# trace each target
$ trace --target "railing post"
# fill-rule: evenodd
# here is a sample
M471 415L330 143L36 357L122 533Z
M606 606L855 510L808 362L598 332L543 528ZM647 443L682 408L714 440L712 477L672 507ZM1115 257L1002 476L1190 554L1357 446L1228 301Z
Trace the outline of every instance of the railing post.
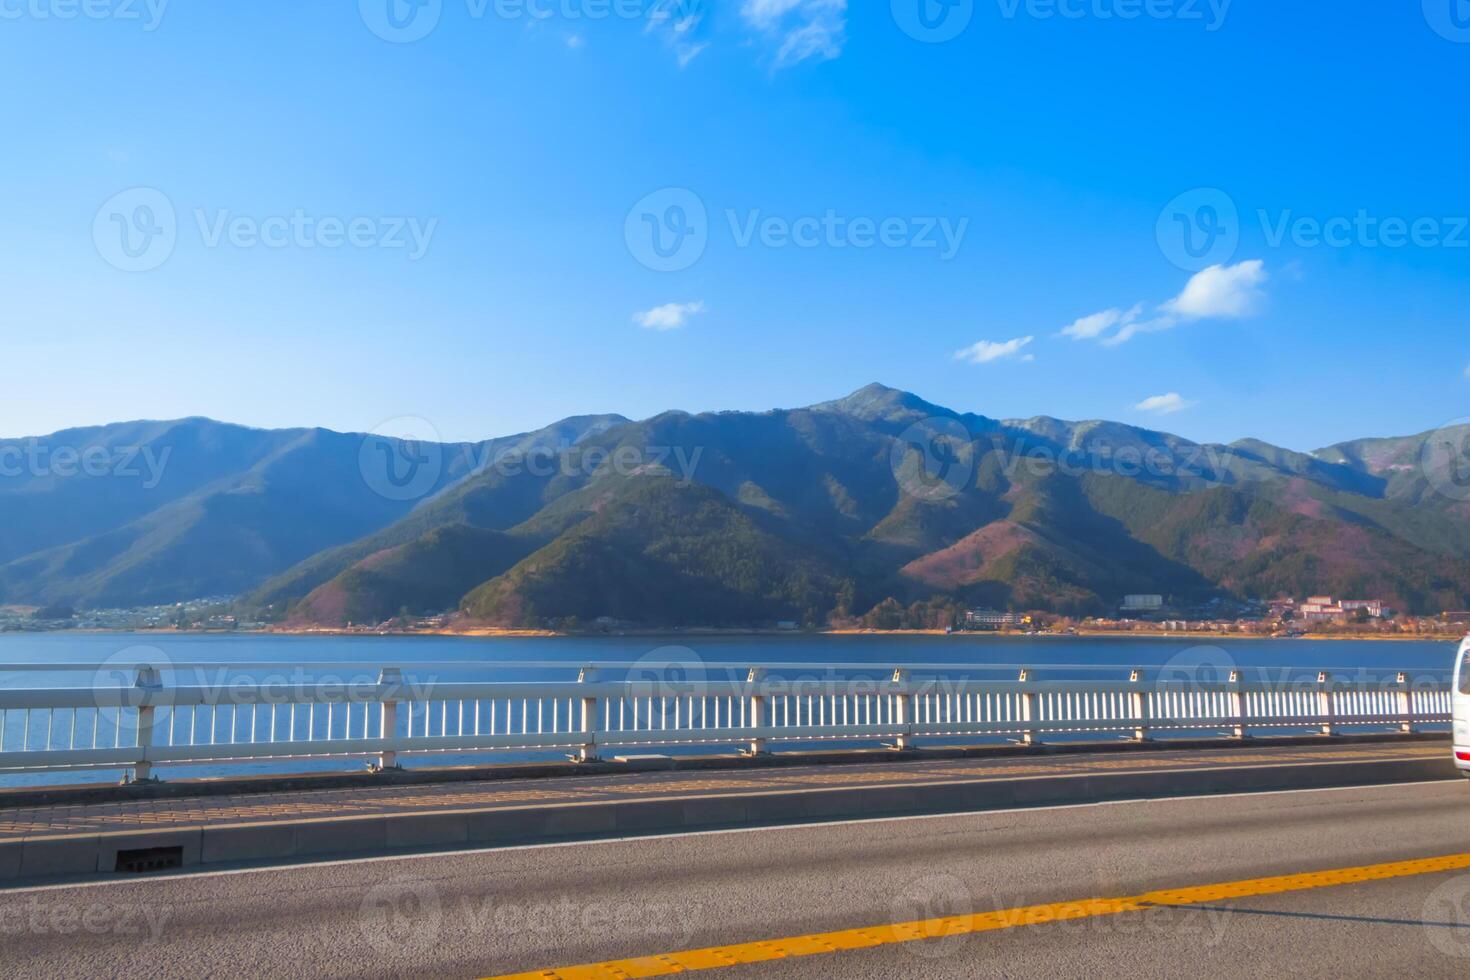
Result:
M396 737L399 704L397 687L402 681L401 669L394 667L388 667L381 670L378 682L381 701L380 718L380 740L386 741ZM396 751L390 750L382 750L374 767L375 771L385 771L399 768ZM382 688L388 685L393 685L395 689L390 694L385 694Z
M1321 733L1325 736L1331 736L1335 734L1334 698L1330 678L1325 671L1318 674L1318 700L1319 714L1322 719Z
M1132 714L1137 723L1134 733L1134 739L1141 742L1149 740L1147 721L1147 700L1146 693L1140 688L1135 686L1130 695ZM1141 679L1141 670L1133 669L1130 675L1130 684L1138 685Z
M750 706L749 727L755 731L765 727L767 718L767 699L764 694L754 693L749 696ZM758 735L753 735L748 745L748 755L759 756L768 754L765 738ZM758 683L763 679L764 671L760 668L751 668L748 673L747 683L753 685Z
M596 737L598 730L598 699L594 697L584 697L580 699L581 707L580 731L584 739L575 761L586 763L599 761L596 749ZM595 673L595 668L588 666L579 671L578 683L590 683Z
M1413 707L1413 691L1408 682L1407 675L1401 672L1397 674L1398 693L1397 691L1398 713L1401 718L1400 729L1401 733L1412 733L1416 731Z
M1234 721L1232 736L1238 739L1246 739L1247 711L1247 700L1244 693L1240 688L1240 674L1238 670L1232 670L1229 679L1232 686L1230 693L1231 710Z
M1022 731L1021 743L1027 745L1038 744L1039 740L1037 731L1031 727L1031 723L1039 718L1038 705L1038 697L1036 693L1031 691L1021 692L1020 702L1021 720L1026 726ZM1029 683L1029 671L1023 668L1019 674L1018 680L1023 683Z
M132 782L148 782L153 780L152 763L148 759L148 750L154 745L155 706L147 703L150 693L161 689L161 679L157 668L153 666L140 666L134 688L141 693L142 699L137 709L136 742L140 752L141 760L135 764Z
M898 750L903 751L911 748L914 723L912 695L905 691L895 695L896 723L900 726L895 745ZM895 668L891 679L894 684L906 683L909 674L903 668Z

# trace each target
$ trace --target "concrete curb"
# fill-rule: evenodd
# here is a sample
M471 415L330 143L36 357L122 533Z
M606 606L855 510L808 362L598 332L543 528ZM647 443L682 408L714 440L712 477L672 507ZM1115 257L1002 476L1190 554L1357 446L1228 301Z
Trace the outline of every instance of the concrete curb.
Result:
M1442 742L1449 746L1450 733L1440 732L1345 734L1325 738L1319 734L1274 736L1152 739L1144 742L1127 740L992 744L964 746L930 746L903 751L888 749L845 749L821 751L785 751L755 757L730 754L677 756L638 761L581 763L563 762L513 763L452 767L429 767L381 772L279 774L169 781L123 785L83 784L0 789L0 811L19 808L203 797L447 783L561 778L663 771L731 771L799 766L892 763L954 759L1003 759L1081 754L1192 751L1219 749L1297 747L1332 745L1367 745Z
M0 844L0 881L10 885L62 878L115 876L119 851L176 847L181 868L204 868L255 863L296 863L322 859L544 843L688 831L836 820L970 812L1021 807L1240 792L1360 786L1459 778L1459 773L1450 758L1282 764L1225 769L1188 769L1055 775L1014 778L752 792L743 794L606 801L380 816L340 817L33 839Z

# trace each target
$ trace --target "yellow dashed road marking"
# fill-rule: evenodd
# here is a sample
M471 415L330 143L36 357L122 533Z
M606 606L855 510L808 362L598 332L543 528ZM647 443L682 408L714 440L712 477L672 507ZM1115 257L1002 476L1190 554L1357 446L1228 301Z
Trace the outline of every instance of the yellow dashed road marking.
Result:
M848 950L1132 912L1158 906L1179 906L1306 890L1470 868L1470 852L1423 859L1155 891L1133 896L1064 902L809 935L744 943L498 976L486 980L607 980L661 976L798 957L829 955Z

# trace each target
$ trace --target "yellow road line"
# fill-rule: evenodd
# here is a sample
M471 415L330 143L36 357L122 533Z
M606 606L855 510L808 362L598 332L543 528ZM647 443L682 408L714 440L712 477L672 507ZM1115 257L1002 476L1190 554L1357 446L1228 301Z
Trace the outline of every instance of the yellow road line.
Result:
M1423 859L1164 890L1129 897L1087 899L809 935L736 944L506 975L486 980L628 980L785 959L829 954L849 950L1137 911L1156 906L1178 906L1297 891L1470 868L1470 852Z

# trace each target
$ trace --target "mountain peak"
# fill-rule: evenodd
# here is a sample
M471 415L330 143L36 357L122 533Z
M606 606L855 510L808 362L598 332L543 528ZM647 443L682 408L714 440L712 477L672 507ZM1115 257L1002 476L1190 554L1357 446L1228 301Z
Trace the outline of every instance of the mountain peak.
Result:
M864 421L908 422L933 416L956 417L956 412L928 402L914 394L874 382L860 388L843 398L811 406L813 410L845 415Z

